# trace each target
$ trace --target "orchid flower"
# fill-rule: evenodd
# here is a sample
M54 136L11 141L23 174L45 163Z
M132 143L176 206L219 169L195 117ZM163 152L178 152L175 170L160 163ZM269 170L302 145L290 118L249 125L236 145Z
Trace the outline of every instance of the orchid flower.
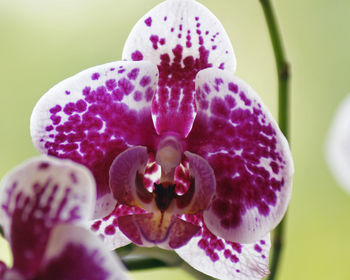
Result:
M345 190L350 193L350 126L350 96L347 96L342 102L337 110L330 128L328 139L326 145L326 158L328 162L330 168L334 176L339 183L343 188Z
M235 76L236 60L229 38L218 19L205 7L193 0L167 0L154 8L141 18L131 32L124 46L123 60L93 67L63 81L48 91L35 106L31 119L31 133L35 147L41 152L61 158L68 158L85 165L92 171L97 182L96 218L91 227L113 249L132 242L140 246L158 246L165 249L173 249L194 268L219 279L260 279L268 273L269 232L280 222L286 210L291 194L293 166L289 145L272 116L257 94L247 83Z
M5 176L1 183L0 195L1 205L0 217L5 236L10 243L13 254L13 268L7 268L4 263L0 261L0 279L9 280L26 280L30 279L41 280L69 280L84 279L88 280L117 279L127 279L123 268L116 255L106 249L102 241L82 226L90 219L93 211L96 194L96 188L93 176L86 168L68 160L61 160L49 157L38 157L25 162Z

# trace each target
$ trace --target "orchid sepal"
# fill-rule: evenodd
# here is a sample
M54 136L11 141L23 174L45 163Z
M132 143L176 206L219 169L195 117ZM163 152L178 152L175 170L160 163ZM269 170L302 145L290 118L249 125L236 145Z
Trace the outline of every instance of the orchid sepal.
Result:
M152 106L153 121L158 134L163 134L167 132L175 132L185 138L191 129L196 112L194 101L194 82L196 74L199 70L209 67L216 67L234 72L236 67L236 61L232 46L226 32L218 19L205 7L196 1L190 0L169 0L161 3L151 10L136 23L125 43L122 56L126 60L145 60L157 65L160 73L158 87Z

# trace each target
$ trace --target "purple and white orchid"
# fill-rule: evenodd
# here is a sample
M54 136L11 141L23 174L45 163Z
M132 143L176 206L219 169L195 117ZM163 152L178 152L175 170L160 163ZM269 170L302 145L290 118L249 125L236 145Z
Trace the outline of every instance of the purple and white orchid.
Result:
M78 279L95 280L104 280L127 279L124 269L116 255L106 249L103 242L83 227L92 216L96 194L96 187L93 176L86 168L68 160L61 160L49 157L39 157L25 162L5 176L1 183L0 194L1 204L0 217L5 236L10 243L13 255L13 268L8 268L0 261L0 279L9 280L26 280L30 279L41 280L74 280Z
M97 201L92 230L102 237L111 249L133 242L141 246L156 246L174 250L193 267L212 276L222 279L260 279L268 273L269 232L280 222L287 208L291 193L293 166L289 145L272 116L253 89L246 83L235 76L236 61L230 41L220 22L207 8L192 0L167 0L150 11L135 25L124 46L123 60L93 67L61 82L46 93L37 104L31 117L31 133L35 147L41 152L61 158L68 158L85 165L92 171L97 182Z

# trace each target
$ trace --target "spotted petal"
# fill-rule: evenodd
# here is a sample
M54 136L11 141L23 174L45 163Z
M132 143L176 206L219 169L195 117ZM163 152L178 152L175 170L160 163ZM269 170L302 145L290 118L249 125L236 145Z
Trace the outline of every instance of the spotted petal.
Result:
M126 270L118 259L115 253L107 250L102 242L97 237L90 233L85 229L72 225L64 224L56 226L52 232L45 255L41 270L35 279L40 280L74 280L78 279L93 280L123 280L128 278L125 273Z
M139 144L152 147L155 133L151 117L150 109L154 91L158 78L158 72L155 66L146 62L114 62L91 68L61 82L47 92L39 101L35 107L31 119L31 132L34 144L39 151L62 158L69 158L90 168L94 175L98 186L97 193L98 200L95 217L101 217L110 213L116 204L110 192L108 184L108 174L110 165L116 156L130 146Z
M198 106L198 113L192 130L188 138L188 150L205 158L214 170L216 181L216 193L209 209L204 212L204 222L211 232L227 240L243 243L251 243L264 236L279 223L285 212L290 199L292 182L293 166L292 158L288 144L271 114L251 87L236 77L232 73L216 69L207 69L200 72L197 77L196 84L197 88L196 99Z
M192 126L195 115L194 96L194 80L198 71L208 67L216 67L234 71L236 66L235 56L229 39L223 27L216 17L204 6L193 0L168 0L158 5L141 18L131 32L124 46L123 59L130 60L143 60L150 61L157 65L160 73L159 86L152 108L153 119L158 133L170 131L176 132L183 136L188 134Z
M347 96L341 104L338 109L336 113L330 129L326 147L326 158L329 164L329 166L335 177L341 186L350 193L350 96Z
M2 180L0 197L1 199L1 207L0 218L6 237L9 241L12 249L14 260L14 268L21 272L24 276L29 277L35 274L40 265L50 232L55 225L60 222L79 223L85 222L91 218L95 201L95 183L93 178L89 171L83 166L79 165L68 160L60 160L50 157L38 157L24 163L12 171Z
M202 227L200 234L192 238L188 244L180 248L175 250L177 254L193 267L198 270L213 277L220 279L231 279L244 280L248 279L255 280L261 279L267 275L269 271L268 267L268 263L270 244L270 238L269 234L255 243L249 244L242 244L230 242L216 236L210 233L203 224L201 216L186 215L186 219Z

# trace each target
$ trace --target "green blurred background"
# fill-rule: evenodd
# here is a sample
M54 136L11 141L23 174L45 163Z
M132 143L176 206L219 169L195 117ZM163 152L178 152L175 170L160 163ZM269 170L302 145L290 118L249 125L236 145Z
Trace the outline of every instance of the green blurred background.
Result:
M339 188L329 172L324 159L324 142L332 116L337 106L350 89L350 0L277 0L273 3L277 12L287 54L292 69L291 100L292 109L291 122L291 142L295 163L294 191L288 214L287 233L279 279L350 279L350 196ZM25 159L38 154L33 148L29 132L29 120L33 107L41 95L58 82L88 67L120 59L124 41L135 22L161 0L127 0L0 0L0 156L0 176ZM227 0L201 0L219 19L231 38L238 62L237 75L249 82L261 96L277 118L277 81L272 49L262 11L259 1ZM166 275L167 279L193 279L179 269L166 269L134 273L135 279L162 279ZM2 240L0 246L0 255L3 260L10 262L7 244Z

